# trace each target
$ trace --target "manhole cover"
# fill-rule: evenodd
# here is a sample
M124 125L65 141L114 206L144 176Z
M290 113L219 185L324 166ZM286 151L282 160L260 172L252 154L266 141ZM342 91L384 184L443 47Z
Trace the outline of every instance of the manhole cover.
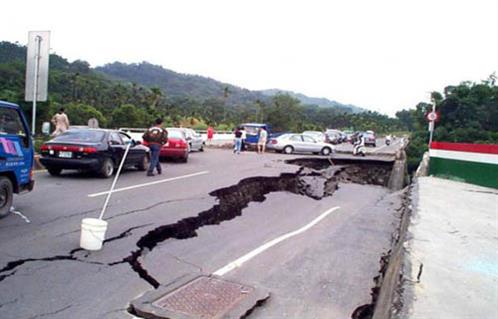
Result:
M242 284L225 280L217 276L201 274L188 274L176 279L172 282L161 285L157 289L149 291L131 302L131 310L137 315L145 318L158 319L229 319L240 318L271 295L267 290L252 285Z
M253 292L254 288L212 277L202 276L179 288L153 302L154 306L170 311L182 313L193 317L206 318L218 318L243 299L249 294Z

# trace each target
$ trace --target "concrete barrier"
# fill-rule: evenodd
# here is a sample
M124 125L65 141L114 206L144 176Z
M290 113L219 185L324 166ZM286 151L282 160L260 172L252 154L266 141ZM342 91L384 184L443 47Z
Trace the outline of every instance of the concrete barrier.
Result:
M498 144L473 144L459 143L433 142L429 150L430 162L429 174L440 177L447 178L487 187L498 188Z

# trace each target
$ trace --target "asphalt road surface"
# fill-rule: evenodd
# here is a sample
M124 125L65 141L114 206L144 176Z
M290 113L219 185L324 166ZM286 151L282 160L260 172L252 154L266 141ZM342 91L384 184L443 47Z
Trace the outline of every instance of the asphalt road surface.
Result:
M371 302L370 291L380 267L380 257L390 249L392 235L398 224L401 195L381 186L344 183L330 196L316 198L279 189L275 184L281 174L296 174L301 168L284 161L304 156L247 152L237 155L228 150L210 149L190 155L189 163L162 162L164 174L147 178L144 173L130 170L122 174L105 217L109 224L103 249L94 253L79 249L80 224L83 217L98 217L111 182L88 174L69 172L54 178L44 171L36 173L36 184L33 192L15 198L15 212L0 221L0 318L132 318L127 309L131 300L154 288L154 284L166 285L187 274L195 273L218 274L230 280L267 289L272 296L250 314L250 318L349 318L357 307ZM225 271L232 262L271 241L298 230L302 232L262 251L234 269ZM377 150L393 154L400 144L383 147L379 142ZM146 275L140 274L133 262L137 262ZM178 222L190 217L191 223Z

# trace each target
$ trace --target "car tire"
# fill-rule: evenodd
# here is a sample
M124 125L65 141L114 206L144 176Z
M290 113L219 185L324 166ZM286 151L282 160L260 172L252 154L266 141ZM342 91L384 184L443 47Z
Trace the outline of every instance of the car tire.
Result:
M189 142L188 146L188 150L187 148L188 153L192 152L192 146Z
M114 165L113 161L109 158L105 158L98 172L100 176L104 178L108 178L112 176L114 172Z
M0 179L0 218L6 217L6 216L10 214L13 200L13 187L12 183L9 178L5 177L6 176L1 176Z
M200 152L204 152L204 143L203 143L200 148L199 150Z
M283 149L283 152L286 154L292 154L294 152L294 148L292 146L288 145L289 146L285 146Z
M61 173L62 169L58 168L47 168L48 173L52 176L59 176Z
M146 171L148 169L149 163L149 155L147 154L145 154L138 164L136 166L139 171Z
M373 145L374 149L376 146L375 142Z
M321 150L321 154L325 156L329 155L333 152L332 151L329 147L325 147Z
M188 157L189 157L188 153L189 155L188 151L185 156L181 158L181 162L186 163L188 162Z

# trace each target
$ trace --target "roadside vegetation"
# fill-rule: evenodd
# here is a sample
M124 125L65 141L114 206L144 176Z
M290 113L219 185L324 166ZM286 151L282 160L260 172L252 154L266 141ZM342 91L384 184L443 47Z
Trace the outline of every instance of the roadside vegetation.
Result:
M472 143L482 143L487 144L498 143L498 87L495 83L495 74L480 83L464 82L458 85L447 86L442 93L433 91L432 97L436 104L436 110L440 115L440 120L436 123L433 141ZM419 103L415 109L403 110L396 113L396 117L400 120L405 128L411 132L411 141L407 149L408 163L408 169L411 174L416 169L424 153L428 148L429 135L426 114L432 110L432 105L427 103Z

